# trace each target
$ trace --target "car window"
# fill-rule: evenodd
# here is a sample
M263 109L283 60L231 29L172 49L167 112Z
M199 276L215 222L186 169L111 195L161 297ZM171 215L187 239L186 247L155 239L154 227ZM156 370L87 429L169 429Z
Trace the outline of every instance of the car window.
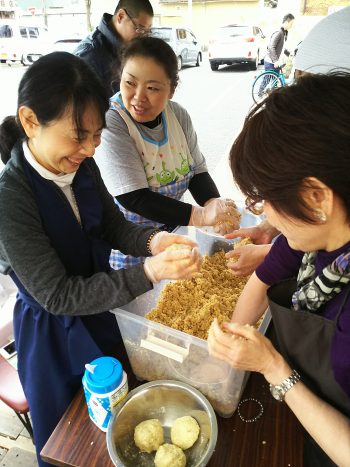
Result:
M189 36L189 40L193 42L197 42L197 40L193 33L189 31L188 32Z
M226 26L228 27L223 27L218 30L218 34L216 34L220 37L227 37L246 36L250 34L251 34L251 28L248 26Z
M20 27L20 33L21 37L26 39L28 38L27 29L26 27Z
M13 37L13 33L12 28L8 25L1 25L0 28L0 38L9 38Z
M171 28L152 28L152 36L155 37L160 38L167 42L169 42L171 39Z
M35 39L39 37L39 35L38 28L34 27L28 27L29 37L30 39L35 38Z
M187 39L186 38L186 31L183 29L178 29L177 31L177 35L178 39L183 40Z

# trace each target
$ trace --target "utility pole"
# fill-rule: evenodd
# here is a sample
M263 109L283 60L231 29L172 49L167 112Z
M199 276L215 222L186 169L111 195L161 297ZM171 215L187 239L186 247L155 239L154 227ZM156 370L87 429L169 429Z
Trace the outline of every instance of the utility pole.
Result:
M92 31L91 16L91 0L85 0L86 14L86 19L87 29L88 31Z
M192 30L192 0L188 0L188 15L187 13L188 19L188 28L189 26Z
M48 20L46 6L46 0L42 0L42 14L44 19L44 23L47 28L48 26Z

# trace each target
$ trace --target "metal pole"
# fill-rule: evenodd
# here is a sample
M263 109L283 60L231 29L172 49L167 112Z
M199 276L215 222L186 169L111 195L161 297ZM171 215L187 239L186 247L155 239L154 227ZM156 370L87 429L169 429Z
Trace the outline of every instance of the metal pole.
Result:
M188 0L188 25L191 29L192 27L192 0Z
M47 28L48 26L48 20L46 6L46 0L42 0L42 12L44 19L44 23Z

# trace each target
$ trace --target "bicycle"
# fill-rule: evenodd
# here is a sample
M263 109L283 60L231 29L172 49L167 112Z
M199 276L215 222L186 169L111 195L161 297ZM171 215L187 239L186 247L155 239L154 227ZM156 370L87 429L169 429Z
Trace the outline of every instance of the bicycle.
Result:
M286 79L283 70L283 64L279 71L270 70L262 72L254 81L252 87L252 96L255 103L257 104L267 97L274 89L282 87L287 85Z

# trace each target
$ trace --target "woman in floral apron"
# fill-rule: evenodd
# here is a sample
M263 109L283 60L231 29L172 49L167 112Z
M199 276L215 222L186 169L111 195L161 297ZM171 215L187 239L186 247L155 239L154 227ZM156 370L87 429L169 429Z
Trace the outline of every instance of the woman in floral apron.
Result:
M96 154L96 159L107 187L127 219L137 223L171 231L178 225L213 226L222 234L239 225L239 218L233 201L220 198L219 192L208 172L204 158L199 149L196 135L190 118L185 109L171 100L178 82L178 72L176 55L168 44L161 39L147 37L133 40L126 48L123 55L120 92L110 99L110 109L107 113L107 126L102 135L102 143ZM114 251L111 256L110 265L117 269L140 263L143 259L124 255L119 251ZM193 206L180 200L188 189L199 206Z
M139 295L151 289L152 283L163 278L179 278L188 277L199 269L199 260L195 247L189 255L188 250L164 251L172 243L186 243L194 247L194 242L185 237L138 226L126 221L103 184L99 171L92 157L99 142L109 101L101 84L93 72L83 60L69 53L58 52L41 57L23 76L19 86L17 117L6 117L0 128L1 157L5 165L0 178L0 273L9 274L19 289L13 319L18 362L18 373L29 404L39 465L48 465L40 459L40 451L81 385L84 364L101 355L114 355L120 342L120 335L115 317L108 310L129 302ZM130 254L147 256L145 263L123 271L113 271L109 265L109 257L112 246Z
M350 162L350 114L347 106L350 101L350 74L340 74L303 76L295 85L277 91L250 113L243 129L231 149L231 167L238 185L249 198L248 206L256 212L264 212L270 224L281 232L266 258L249 280L238 302L232 318L233 323L213 324L210 331L209 346L212 354L227 361L234 367L261 372L269 383L272 395L279 401L285 401L305 428L304 467L350 466ZM269 304L278 342L278 350L253 328L243 327L245 323L254 324ZM234 335L245 339L232 339Z

